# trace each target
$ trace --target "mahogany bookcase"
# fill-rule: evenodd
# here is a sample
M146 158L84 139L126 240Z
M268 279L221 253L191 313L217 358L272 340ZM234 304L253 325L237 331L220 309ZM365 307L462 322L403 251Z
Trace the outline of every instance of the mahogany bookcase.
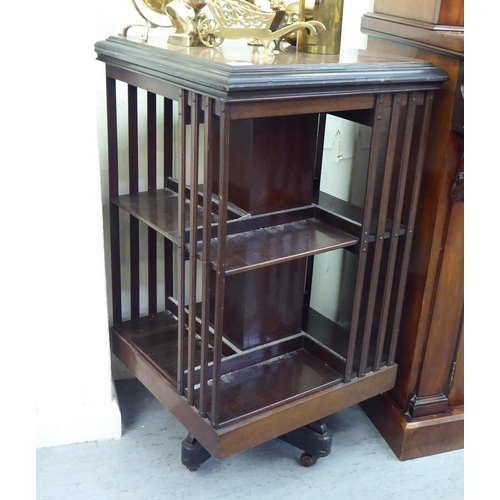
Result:
M397 367L394 361L433 94L448 76L428 62L352 50L335 57L299 53L291 46L283 53L270 55L257 48L227 43L219 48L167 46L164 40L144 43L117 36L95 44L99 60L106 64L111 254L113 352L189 432L182 448L183 464L194 470L211 455L218 460L278 437L304 450L301 462L308 466L329 453L331 434L320 419L393 388ZM371 127L371 140L362 207L320 192L323 140L327 113ZM349 324L340 326L313 309L310 301L314 256L324 252L347 252L356 264L347 309ZM118 106L126 106L127 134L119 133ZM140 164L139 138L147 136L147 163ZM117 98L117 84L126 85L126 99ZM140 169L147 170L147 186L139 183ZM146 260L146 287L142 285L142 260ZM127 159L118 153L126 140ZM137 117L146 114L145 126Z

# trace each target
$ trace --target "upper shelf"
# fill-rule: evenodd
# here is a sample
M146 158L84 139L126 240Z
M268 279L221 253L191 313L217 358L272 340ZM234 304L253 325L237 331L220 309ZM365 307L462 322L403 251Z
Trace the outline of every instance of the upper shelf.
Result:
M336 225L337 220L319 207L310 206L302 208L228 221L225 255L225 274L235 274L316 254L355 245L359 242L358 238L339 229ZM110 201L175 243L179 244L178 211L178 194L169 189L158 189L130 195L122 195ZM217 269L217 249L216 228L212 228L211 248L211 266ZM197 253L201 256L203 243L201 232L198 236ZM189 231L189 202L186 200L186 231ZM198 229L202 224L203 211L198 205ZM217 216L212 213L212 224L217 223Z
M322 213L319 209L305 209L288 213L296 216L296 219L286 222L248 229L248 230L227 235L225 254L225 271L227 275L234 274L317 254L357 244L359 239L340 230L323 220ZM211 264L217 270L217 239L213 238L211 242ZM238 221L228 224L229 228L239 226ZM202 248L202 242L198 242L197 250L200 255Z
M167 238L177 244L179 243L178 210L178 197L177 193L170 189L161 189L126 195L122 195L110 201L154 229ZM185 217L186 231L190 226L190 212L189 208L190 204L187 199L186 204ZM201 207L197 207L197 225L201 226L203 222L203 215ZM216 222L217 217L212 214L212 222Z

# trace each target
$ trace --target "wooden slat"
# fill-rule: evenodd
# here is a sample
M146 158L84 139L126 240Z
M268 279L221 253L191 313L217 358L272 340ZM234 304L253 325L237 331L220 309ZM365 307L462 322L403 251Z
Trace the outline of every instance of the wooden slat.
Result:
M214 428L218 428L220 423L221 372L220 367L222 352L223 320L224 314L225 285L226 251L227 209L229 182L229 159L230 125L229 112L226 111L226 104L222 102L220 112L220 128L219 179L219 220L217 238L216 279L214 333L214 355L212 389L211 422Z
M393 365L402 311L402 306L409 263L412 240L419 194L428 133L433 99L433 92L427 92L425 98L424 111L420 138L418 146L418 153L414 179L412 181L412 188L411 201L407 224L407 235L405 239L403 256L397 296L392 335L389 351L389 358L388 363ZM411 98L417 101L419 93L414 93Z
M148 192L156 189L157 152L156 95L148 91L147 96L147 135L148 139L147 146L147 153L148 161L147 170ZM152 228L148 228L148 306L149 314L154 314L157 310L157 234Z
M377 99L376 107L372 132L370 153L367 176L364 206L364 213L362 227L362 238L360 251L358 261L358 265L353 305L348 351L346 359L346 369L344 377L344 382L348 382L352 379L354 357L362 298L368 247L368 239L373 207L375 183L376 178L378 157L382 138L383 128L382 112L385 106L387 97L379 95Z
M139 190L138 142L138 109L137 88L130 85L128 87L128 128L129 172L129 194L137 194ZM139 317L140 305L140 283L139 260L139 220L130 215L129 229L130 267L130 295L131 317L135 318Z
M190 231L189 262L190 276L188 292L189 296L188 343L187 386L187 398L190 405L194 404L194 380L196 333L196 294L197 272L196 237L196 230ZM197 224L198 193L199 143L199 139L200 99L198 94L190 92L189 96L191 108L191 145L190 168L190 227L195 228Z
M106 84L108 139L108 185L110 199L119 195L118 166L118 133L117 129L116 96L116 81L110 77L106 77ZM117 206L110 204L110 242L111 264L112 300L113 324L119 324L122 320L121 285L120 254L120 240L119 211Z
M203 235L202 258L202 278L201 351L200 383L199 402L198 408L201 416L206 418L208 397L207 392L207 385L208 381L207 377L208 355L210 308L210 254L212 195L213 172L212 157L213 119L214 108L212 99L205 97L203 98L204 110L204 162L203 199Z
M173 164L174 160L173 143L173 136L174 132L173 125L173 100L164 97L164 103L163 118L164 124L163 147L164 176L163 183L165 189L167 186L168 180L173 174ZM165 238L164 241L164 272L165 294L165 299L172 296L174 292L173 252L173 244Z
M392 102L392 106L386 152L381 195L378 210L378 219L375 242L374 258L369 287L367 308L366 312L361 354L358 376L363 376L366 374L368 354L371 338L375 306L377 295L378 285L386 225L390 191L398 136L401 110L401 94L394 94Z
M175 100L179 99L179 87L176 85L170 84L163 79L141 74L135 71L131 71L108 64L106 67L106 74L110 77L164 97L170 99Z
M382 302L382 308L379 325L379 333L375 349L374 371L380 369L382 363L383 349L386 336L389 312L389 308L391 301L394 275L398 244L401 236L401 216L403 207L405 187L406 183L413 130L415 118L416 102L410 98L408 106L404 131L404 140L402 150L395 204L394 211L394 217L389 250L387 269L385 280Z
M181 90L179 98L179 149L180 153L178 177L179 182L178 211L178 219L177 224L179 231L178 236L177 259L177 275L178 279L177 284L178 318L178 355L177 378L177 392L182 395L184 391L184 381L185 359L184 353L185 337L185 328L182 311L184 311L185 303L185 239L185 224L186 216L184 191L185 193L186 175L186 115L185 110L187 102L187 91Z
M166 98L164 100L164 128L163 141L164 163L164 187L167 187L167 179L173 175L173 136L174 132L173 125L173 101Z

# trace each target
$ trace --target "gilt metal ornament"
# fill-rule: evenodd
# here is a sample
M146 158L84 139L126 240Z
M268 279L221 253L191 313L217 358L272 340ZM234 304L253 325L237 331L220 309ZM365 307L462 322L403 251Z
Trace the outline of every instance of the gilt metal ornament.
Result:
M199 36L202 43L207 46L214 47L219 45L226 39L252 39L267 47L273 42L276 50L282 50L282 43L286 35L304 28L309 32L308 39L311 44L317 43L317 32L323 28L322 24L316 21L304 22L299 21L288 24L285 10L271 11L265 11L256 6L251 4L244 0L204 0L213 17L204 19L199 25Z
M142 39L147 41L150 28L173 26L173 33L168 37L167 43L186 46L205 45L209 47L217 47L226 39L250 39L249 45L262 46L280 51L284 49L284 42L295 43L295 33L303 30L306 43L316 44L320 33L325 29L323 23L313 20L298 20L297 9L286 9L287 0L271 0L270 5L272 10L265 10L246 0L131 0L137 11L146 22ZM124 28L122 35L126 37L130 28L138 25L129 25Z

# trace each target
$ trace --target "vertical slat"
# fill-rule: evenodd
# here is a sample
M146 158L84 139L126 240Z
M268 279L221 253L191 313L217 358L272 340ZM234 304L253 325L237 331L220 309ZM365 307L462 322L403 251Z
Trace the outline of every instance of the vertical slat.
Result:
M203 199L203 234L202 257L202 305L201 346L200 379L200 395L199 412L202 417L206 417L207 409L207 371L209 359L209 351L208 347L209 341L210 297L210 274L211 270L210 263L211 221L212 205L212 192L213 174L211 140L212 136L213 100L204 96L204 162Z
M367 308L364 329L358 376L365 376L367 369L367 362L372 330L373 320L380 270L386 225L389 199L395 154L397 142L401 110L401 94L397 94L393 96L388 138L385 159L382 187L376 232L375 243L374 258L369 287Z
M399 237L401 226L401 218L408 167L415 116L416 102L410 98L408 106L404 131L404 139L397 187L393 221L389 250L387 270L382 301L382 308L379 325L379 334L377 340L375 351L374 370L380 369L382 362L383 350L386 334L390 304L393 286L393 282Z
M178 360L177 389L179 394L183 394L184 382L185 357L184 353L185 343L185 318L184 314L185 304L185 206L186 164L186 117L187 91L181 90L179 98L179 151L180 155L179 160L178 183L178 228L179 234L177 252L177 260L178 270L177 274L178 282L177 291L178 295L177 299L178 303Z
M325 133L326 127L326 113L320 113L319 115L317 135L316 148L315 167L314 171L313 194L313 201L317 203L319 195L321 178L324 144Z
M190 219L189 264L190 272L189 295L188 343L188 359L187 382L187 397L189 404L194 404L194 380L195 358L196 336L196 299L197 265L196 241L197 229L198 187L199 145L199 115L200 99L198 94L190 92L191 116L191 147L190 170Z
M380 95L377 100L372 131L371 143L367 177L361 238L356 281L353 304L348 350L346 358L346 370L344 376L344 381L348 382L352 379L354 357L356 344L364 281L368 247L368 240L372 213L376 176L378 158L383 129L382 113L385 106L386 96Z
M173 101L170 99L164 98L164 135L163 140L164 162L164 189L167 185L167 179L173 175ZM173 247L171 242L166 238L164 238L164 267L165 299L169 297L173 296Z
M167 184L167 179L173 175L173 101L170 99L164 98L164 135L163 140L164 162L164 188Z
M148 161L147 175L148 181L148 190L152 190L156 189L157 167L156 154L157 156L157 142L156 103L156 94L149 92L147 94L147 113L148 145L147 151ZM148 227L148 303L149 314L153 314L157 312L157 232L153 229Z
M228 185L229 173L230 114L226 108L226 103L222 102L220 112L220 154L219 177L219 214L217 237L217 266L215 298L214 343L213 377L212 386L212 401L211 420L213 427L218 428L220 421L220 382L223 328L225 285L225 254L226 244L227 222Z
M129 193L132 194L138 193L139 189L138 148L138 111L137 88L128 84L128 129L129 155ZM129 243L130 253L130 291L131 317L135 318L139 317L140 305L140 286L139 263L139 222L137 218L130 216L130 239Z
M407 225L407 229L404 246L400 277L399 279L398 292L395 311L392 335L389 352L388 363L389 365L394 363L395 352L399 330L406 280L407 275L416 214L424 160L433 99L433 92L427 92L425 97L424 110L421 132L418 148L418 153L417 160L413 182L411 199ZM416 93L413 93L410 99L416 101Z
M116 80L107 76L106 81L107 113L108 137L108 168L109 196L110 200L119 195L118 170L118 138L116 104ZM119 208L114 204L110 202L110 242L111 264L112 300L113 322L115 324L121 323L122 319L121 290L120 248Z

